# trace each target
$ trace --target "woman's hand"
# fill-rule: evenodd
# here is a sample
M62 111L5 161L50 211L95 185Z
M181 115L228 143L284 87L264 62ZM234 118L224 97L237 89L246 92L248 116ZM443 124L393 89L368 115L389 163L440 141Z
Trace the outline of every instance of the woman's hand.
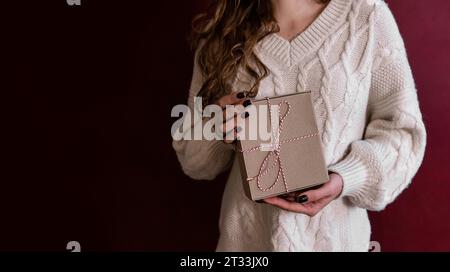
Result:
M251 101L247 99L245 92L240 92L238 93L234 92L224 96L219 99L216 103L218 105L223 109L223 126L219 130L223 135L223 141L229 144L235 141L240 130L239 124L241 119L249 117L247 111L243 117L244 118L239 118L237 113L234 114L234 118L232 117L227 119L226 112L226 105L232 105L236 106L238 105L242 105L245 107L251 105Z
M343 181L341 175L334 173L330 173L330 180L318 189L310 190L300 194L298 196L293 193L288 194L286 198L277 197L273 197L265 199L264 198L264 202L275 206L288 211L300 213L305 214L312 217L318 213L327 205L341 194L343 186Z

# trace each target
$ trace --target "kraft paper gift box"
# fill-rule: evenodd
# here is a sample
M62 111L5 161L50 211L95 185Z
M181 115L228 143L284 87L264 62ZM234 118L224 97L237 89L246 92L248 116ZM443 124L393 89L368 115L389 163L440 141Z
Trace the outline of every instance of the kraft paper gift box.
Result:
M328 181L328 171L326 167L323 153L321 139L318 131L310 92L304 92L252 101L255 108L250 111L250 115L257 113L258 123L261 116L259 109L262 106L266 107L264 122L266 121L267 133L271 132L273 145L268 144L272 141L267 140L263 142L260 137L250 138L250 124L251 116L245 120L245 130L237 143L238 156L245 194L254 201L274 196L278 196L295 191L299 191L318 186ZM277 117L273 112L279 113ZM260 145L265 143L265 147Z

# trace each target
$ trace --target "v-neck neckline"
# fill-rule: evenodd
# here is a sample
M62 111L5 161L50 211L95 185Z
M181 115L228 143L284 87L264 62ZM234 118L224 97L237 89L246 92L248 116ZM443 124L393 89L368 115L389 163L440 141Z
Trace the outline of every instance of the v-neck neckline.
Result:
M293 41L299 37L299 36L310 28L324 12L327 8L331 2L332 1L330 1L323 6L320 11L315 17L302 31L298 31L295 35L293 35L291 39L288 39L280 35L279 32L273 33L273 35L287 43L292 44Z
M286 39L275 33L271 33L262 40L260 42L256 48L257 52L267 53L276 59L281 61L290 66L298 62L299 58L304 56L313 49L319 46L339 23L345 18L349 11L352 0L331 0L323 10L311 24L302 32L297 35L291 40Z

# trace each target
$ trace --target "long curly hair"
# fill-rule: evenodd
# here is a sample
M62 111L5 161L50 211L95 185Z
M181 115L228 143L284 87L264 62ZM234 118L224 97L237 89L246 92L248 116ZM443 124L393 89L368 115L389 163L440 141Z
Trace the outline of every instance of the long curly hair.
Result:
M213 0L206 13L198 15L193 21L192 46L197 52L197 61L204 79L204 83L197 95L202 97L205 104L213 103L224 95L231 93L231 83L237 75L238 69L242 68L252 80L252 86L247 92L250 97L255 97L260 83L268 74L268 69L258 58L254 52L254 48L258 42L268 35L279 31L279 27L274 17L274 7L271 0ZM331 0L314 0L320 3L326 3Z

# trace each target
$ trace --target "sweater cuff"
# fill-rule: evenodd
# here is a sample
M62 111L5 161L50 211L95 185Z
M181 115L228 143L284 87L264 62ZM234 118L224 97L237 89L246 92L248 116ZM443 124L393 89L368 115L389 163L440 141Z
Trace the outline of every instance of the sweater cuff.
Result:
M362 190L370 176L368 168L364 163L365 162L353 154L351 153L339 162L329 167L329 171L339 174L342 178L343 182L343 188L340 196L356 196L360 190Z

